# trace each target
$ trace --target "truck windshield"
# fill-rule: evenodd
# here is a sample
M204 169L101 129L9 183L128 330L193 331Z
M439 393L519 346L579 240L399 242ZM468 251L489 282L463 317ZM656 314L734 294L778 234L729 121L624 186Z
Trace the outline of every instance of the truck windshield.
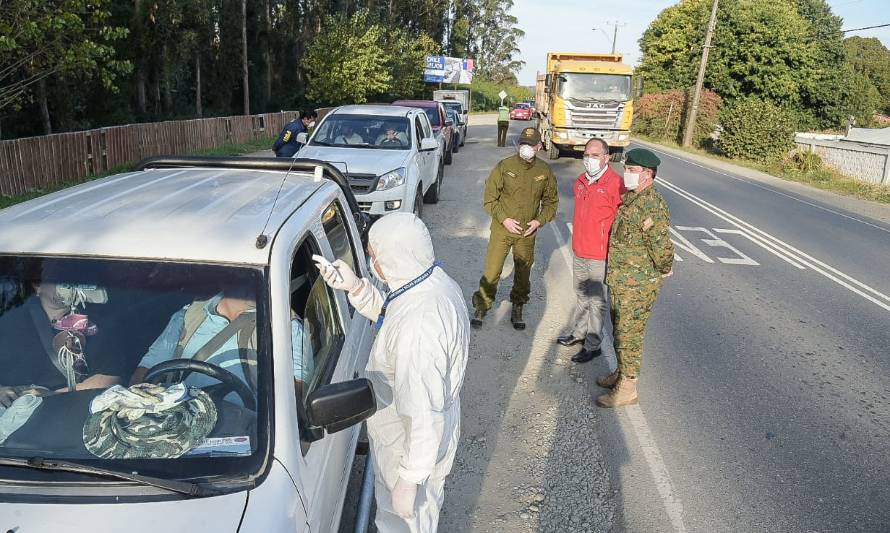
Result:
M408 120L404 117L396 117L348 114L334 114L329 116L324 120L311 140L310 145L379 149L406 150L411 148L411 135Z
M269 351L263 271L257 268L148 261L0 255L0 457L52 459L165 478L192 478L254 474L262 464L267 432ZM34 470L3 467L0 479L47 479ZM294 317L295 331L301 331L298 317Z
M559 76L558 94L563 98L581 100L601 100L624 101L630 99L631 89L631 76L625 75L570 73L564 73Z

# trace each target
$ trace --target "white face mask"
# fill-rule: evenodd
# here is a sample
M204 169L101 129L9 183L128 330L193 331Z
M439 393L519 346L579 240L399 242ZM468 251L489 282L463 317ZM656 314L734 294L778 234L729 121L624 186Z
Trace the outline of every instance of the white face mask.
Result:
M583 162L587 174L589 178L598 179L597 173L598 175L602 169L602 164L599 158L593 157L584 157Z
M381 282L386 283L386 281L378 272L378 268L379 268L376 257L370 259L369 269L372 276Z
M640 173L624 172L623 177L625 187L630 190L635 190L639 185Z
M532 161L535 156L535 150L533 146L522 144L519 148L519 156L524 160L528 162Z

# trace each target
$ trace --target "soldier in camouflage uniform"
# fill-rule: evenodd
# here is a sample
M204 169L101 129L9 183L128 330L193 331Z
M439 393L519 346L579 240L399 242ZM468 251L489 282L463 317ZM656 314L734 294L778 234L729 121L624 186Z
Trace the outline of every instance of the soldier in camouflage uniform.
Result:
M626 153L624 180L628 192L622 198L623 204L619 209L612 227L608 256L609 260L606 280L611 296L611 313L618 368L610 374L596 379L600 386L612 390L596 399L600 407L614 407L638 403L636 384L640 371L646 324L664 279L672 274L674 251L669 235L670 214L666 202L659 192L652 186L660 160L650 150L632 149Z

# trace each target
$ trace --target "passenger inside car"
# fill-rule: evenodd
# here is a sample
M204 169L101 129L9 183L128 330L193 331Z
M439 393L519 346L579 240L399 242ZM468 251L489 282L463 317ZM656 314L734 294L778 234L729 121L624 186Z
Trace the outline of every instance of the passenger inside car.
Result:
M385 124L383 133L377 137L375 144L385 147L388 146L408 146L408 140L407 136L403 131L399 131L398 126L391 124Z
M342 125L340 134L335 139L335 144L342 144L349 145L364 144L365 142L361 135L355 132L353 124L347 122Z

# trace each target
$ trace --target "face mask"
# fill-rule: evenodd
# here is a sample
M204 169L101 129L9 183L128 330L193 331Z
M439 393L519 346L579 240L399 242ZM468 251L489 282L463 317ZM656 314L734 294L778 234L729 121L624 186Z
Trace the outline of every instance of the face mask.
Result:
M624 183L626 188L630 190L635 190L639 185L640 174L636 173L624 172L623 177Z
M583 162L587 173L589 177L594 179L598 178L597 174L602 170L602 166L601 162L599 158L591 157L584 157Z
M386 280L381 277L378 273L378 269L379 267L377 263L376 257L370 259L370 272L373 277L381 282L386 283Z
M528 162L534 159L535 155L535 150L533 146L522 144L519 148L519 154L522 159Z
M314 128L316 123L314 122L316 121L312 121L306 126L309 128Z

